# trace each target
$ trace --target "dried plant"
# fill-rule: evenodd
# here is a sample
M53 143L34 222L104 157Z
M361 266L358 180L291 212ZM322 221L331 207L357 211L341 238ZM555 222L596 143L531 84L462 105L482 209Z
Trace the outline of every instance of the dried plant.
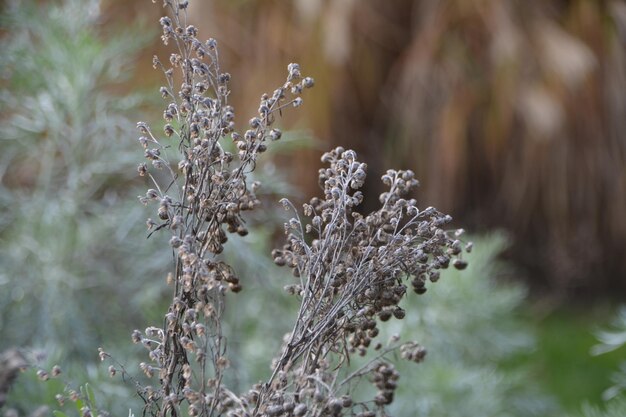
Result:
M355 152L339 147L321 157L329 166L319 171L319 182L325 194L302 207L309 224L300 218L294 205L284 198L281 203L296 214L286 224L287 244L273 253L275 263L290 266L297 281L285 289L301 301L292 329L285 337L281 350L271 365L271 378L241 394L227 388L227 371L233 358L229 357L223 326L224 304L244 287L234 268L219 258L229 233L248 234L243 214L260 206L255 193L260 184L248 182L247 177L254 169L258 158L282 133L272 125L283 109L302 104L301 92L315 83L311 77L303 77L298 64L289 64L287 81L271 94L263 94L256 116L249 120L249 129L242 134L235 131L234 110L228 103L230 75L220 69L216 40L199 41L197 28L187 24L187 1L165 0L163 4L170 14L160 20L163 42L176 47L167 64L154 57L153 64L165 73L166 85L159 90L167 102L162 133L141 122L137 124L148 163L139 164L138 173L150 179L154 186L138 199L144 204L156 204L157 219L146 222L151 232L170 231L175 267L166 280L172 287L172 299L162 325L132 332L132 340L149 350L149 360L139 365L152 384L145 386L137 383L139 394L145 402L144 413L155 416L298 416L385 415L385 406L392 402L399 375L386 355L397 348L404 359L420 363L427 351L414 341L401 344L396 336L387 344L376 341L379 322L403 318L406 312L398 305L407 291L407 281L418 295L426 292L426 282L439 280L439 271L450 266L465 269L459 231L449 232L443 228L453 219L431 207L420 211L415 200L406 198L418 183L411 171L389 171L381 178L388 190L380 195L381 208L365 216L354 209L364 200L360 190L366 178L366 165L357 161ZM358 399L354 388L362 379L369 379L378 390L373 398ZM352 354L366 355L370 346L377 353L357 369L349 369ZM111 366L111 373L129 373L118 365ZM227 137L231 137L235 150L230 152ZM103 350L100 358L110 358Z
M257 405L269 403L268 409L284 410L286 405L299 400L298 410L309 410L306 415L344 415L356 408L363 411L358 415L376 415L375 409L384 415L384 406L392 402L399 375L391 363L384 360L385 353L398 347L404 359L420 363L426 353L425 349L413 341L398 346L393 339L388 347L374 340L378 334L378 322L404 318L406 312L398 305L408 289L404 281L410 280L411 287L418 294L426 293L426 281L436 282L439 278L439 270L447 268L451 263L458 269L464 269L467 264L460 256L463 249L457 230L452 237L442 228L453 219L431 207L420 211L415 200L402 198L418 184L411 171L388 171L381 180L390 189L380 195L381 208L365 217L353 209L364 200L361 191L366 175L366 165L357 161L355 152L338 147L321 158L331 166L319 171L319 180L324 192L324 198L314 198L303 207L304 215L310 218L310 223L305 225L290 202L283 198L283 205L297 213L285 226L288 241L283 248L272 252L277 265L288 265L299 282L285 288L300 299L300 307L293 329L286 337L280 357L274 362L272 378L260 389ZM354 383L369 373L378 391L374 399L358 402L350 396ZM370 346L380 353L363 367L340 378L344 365L349 365L351 354L365 356Z

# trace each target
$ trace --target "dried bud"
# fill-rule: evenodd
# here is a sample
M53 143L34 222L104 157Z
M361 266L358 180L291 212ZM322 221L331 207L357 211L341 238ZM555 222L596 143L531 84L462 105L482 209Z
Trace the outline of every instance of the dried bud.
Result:
M308 409L307 405L302 403L296 406L293 412L294 416L298 417L302 417L303 416L307 413Z
M405 317L406 313L402 308L398 307L397 307L393 310L393 314L396 319L402 319Z
M314 85L314 79L310 77L305 77L302 81L302 86L306 88L312 88Z
M133 330L132 334L131 335L131 339L134 344L137 344L141 342L142 338L141 332L138 330Z
M456 258L453 262L453 266L458 270L463 270L467 268L468 264L466 261Z
M69 399L74 402L77 402L80 398L80 396L78 392L74 390L70 390L68 394Z
M295 63L290 63L288 66L288 81L293 81L299 79L301 76L300 68L299 64Z
M269 138L273 141L279 140L281 138L282 134L282 132L278 129L272 129L269 134Z
M391 318L392 314L392 312L388 310L383 310L378 313L378 315L380 320L384 322L389 320Z
M145 163L140 163L137 168L137 172L138 172L140 176L145 176L147 172L147 164Z

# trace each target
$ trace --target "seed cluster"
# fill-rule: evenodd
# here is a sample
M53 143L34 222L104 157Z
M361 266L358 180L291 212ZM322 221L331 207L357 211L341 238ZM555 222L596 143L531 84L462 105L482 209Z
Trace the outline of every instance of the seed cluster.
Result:
M272 253L276 264L290 267L297 282L286 286L287 292L300 298L300 309L292 331L287 335L280 355L273 363L274 375L260 393L261 400L256 403L275 407L288 396L307 406L307 415L353 415L355 409L362 409L357 415L384 415L384 407L392 402L399 374L384 358L384 354L398 345L384 346L376 340L381 322L405 318L405 310L399 305L407 291L407 283L417 295L426 293L426 283L438 281L441 270L451 265L463 270L467 264L462 258L461 230L448 231L444 228L453 219L433 208L418 209L416 200L406 197L419 184L411 171L387 171L382 180L389 190L380 195L381 208L365 216L355 210L363 200L361 189L366 178L367 165L357 160L355 152L339 147L323 155L322 160L329 167L319 170L319 183L323 190L323 198L315 197L303 206L304 221L287 199L281 200L285 207L296 215L285 224L287 243ZM350 397L350 380L369 374L379 391L372 401L359 401ZM363 370L341 381L338 369L347 364L351 354L365 356L371 348L382 353ZM420 363L426 355L425 349L413 341L400 346L401 358ZM275 415L292 415L284 412Z
M179 416L185 403L189 415L208 415L218 410L222 413L235 406L234 396L222 386L223 373L229 366L221 323L225 297L228 292L239 293L243 287L233 268L218 258L231 232L243 236L249 232L242 214L258 207L260 203L256 195L259 183L249 183L246 176L254 169L258 156L266 151L270 143L281 138L281 131L273 126L278 113L287 107L297 107L302 104L301 92L315 84L312 78L302 76L298 64L290 63L286 82L272 93L261 96L257 115L249 120L248 128L242 135L235 130L235 111L228 103L230 75L220 70L217 43L213 38L203 43L197 37L198 29L186 23L187 1L165 0L162 5L169 10L169 15L160 19L163 43L177 46L166 63L154 56L153 65L164 72L166 84L159 89L166 104L163 113L164 125L160 133L143 122L137 124L146 161L137 167L139 175L148 177L154 185L139 200L144 204L156 204L156 217L146 222L150 231L167 230L172 234L169 242L174 252L175 268L166 281L173 286L173 297L162 328L150 327L143 332L136 330L132 335L133 342L144 346L149 352L149 362L142 362L139 368L148 379L158 379L159 387L143 387L140 393L146 402L146 409L160 415ZM118 369L111 367L110 374L114 376Z

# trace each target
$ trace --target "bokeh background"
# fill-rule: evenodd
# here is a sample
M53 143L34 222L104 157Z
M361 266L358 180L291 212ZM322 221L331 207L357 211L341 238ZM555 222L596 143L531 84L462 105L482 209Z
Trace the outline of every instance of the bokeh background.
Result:
M254 301L232 314L233 348L246 358L234 383L243 386L264 376L267 358L290 322L253 320L262 312L286 317L287 302L278 307L270 301L288 279L268 262L269 249L280 242L281 214L277 209L278 194L300 201L318 193L317 172L321 152L337 145L354 148L369 168L364 211L374 210L382 186L377 180L387 168L414 169L421 183L417 201L446 211L477 240L475 260L465 276L447 276L422 299L406 300L417 305L409 330L428 347L430 362L407 378L418 392L399 400L398 415L592 415L606 405L601 394L616 381L610 381L626 351L622 348L597 358L589 355L600 328L608 326L617 305L626 298L626 2L616 0L191 0L189 21L200 29L200 37L218 39L222 67L232 74L231 98L241 125L256 111L259 95L282 83L288 62L297 62L316 82L300 110L284 114L281 124L290 132L256 174L264 184L266 204L250 237L234 241L229 256L246 271ZM131 329L159 322L168 294L163 278L168 270L166 245L157 237L146 240L143 221L149 214L135 199L145 185L134 176L134 165L142 159L132 126L139 119L159 124L161 74L151 68L151 55L168 56L159 41L157 21L163 11L159 0L81 0L49 1L5 0L2 4L2 36L0 142L0 352L14 346L25 348L45 363L62 360L82 379L96 381L104 402L114 407L128 391L106 377L93 359L96 346L112 345L121 359L133 360L140 353L126 344ZM50 397L59 386L42 388L25 374L11 392L9 406L23 413L32 412L32 397Z

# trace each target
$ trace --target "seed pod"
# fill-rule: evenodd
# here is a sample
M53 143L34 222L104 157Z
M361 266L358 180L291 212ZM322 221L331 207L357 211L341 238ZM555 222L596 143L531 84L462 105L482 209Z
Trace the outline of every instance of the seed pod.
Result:
M161 220L167 220L169 217L168 210L166 207L162 206L158 208L158 215Z
M134 344L136 344L140 343L142 339L141 332L138 330L133 330L132 334L131 335L131 339Z
M329 402L328 407L329 411L334 415L338 415L341 411L343 407L342 402L340 399L334 398Z
M283 413L284 409L282 405L272 405L268 407L267 406L266 412L268 416L277 416Z
M279 140L281 138L282 134L282 132L278 129L272 129L269 134L269 138L273 141Z
M397 307L393 310L393 314L396 319L402 319L405 317L406 313L402 308L398 307Z
M378 313L379 319L384 322L389 320L391 318L392 314L389 310L382 310L382 311Z
M297 417L301 417L303 416L307 413L308 409L307 405L302 403L296 406L293 412L294 416Z
M305 88L312 88L314 85L314 79L310 77L305 77L302 81L302 86Z
M458 270L463 270L467 268L468 264L466 261L456 258L453 262L453 266Z

